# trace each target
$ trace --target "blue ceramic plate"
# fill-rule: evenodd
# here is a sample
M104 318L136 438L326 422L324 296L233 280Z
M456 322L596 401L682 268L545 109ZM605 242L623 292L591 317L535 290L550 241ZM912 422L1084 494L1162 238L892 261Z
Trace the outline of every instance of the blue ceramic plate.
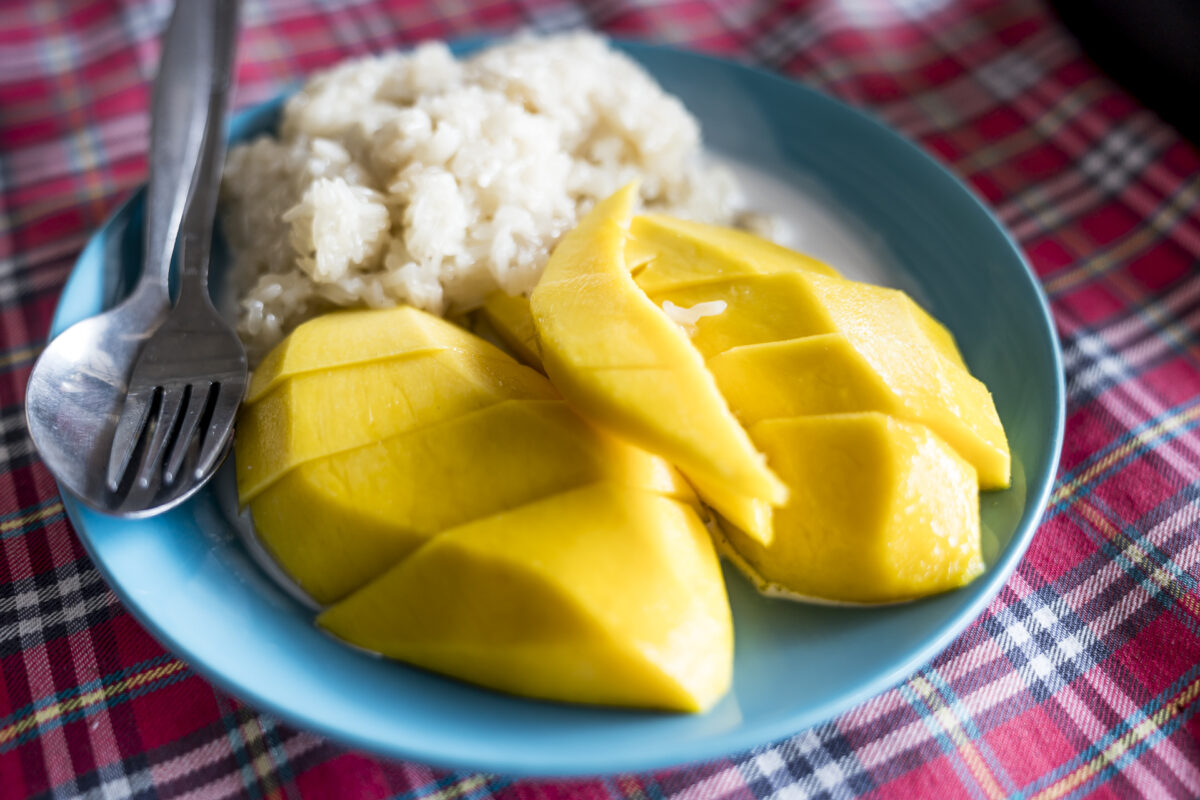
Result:
M987 573L963 590L903 606L869 610L804 606L759 598L738 575L728 574L736 628L735 682L731 693L707 715L688 716L555 705L504 696L379 659L341 645L312 627L310 613L277 588L251 561L209 492L158 518L132 522L99 516L67 498L66 509L97 565L126 605L161 642L214 684L260 709L359 749L446 766L519 774L562 775L641 770L734 753L818 724L902 680L947 645L993 598L1026 550L1051 487L1062 437L1064 394L1058 344L1036 280L1001 227L962 185L912 145L857 111L784 79L719 60L660 47L629 44L624 48L700 117L709 148L769 173L778 181L811 187L887 251L897 284L912 286L958 338L970 367L992 390L1013 450L1014 488L982 496ZM111 304L137 268L140 196L133 198L89 242L62 296L53 327L55 333ZM272 128L279 102L242 113L233 124L234 141Z

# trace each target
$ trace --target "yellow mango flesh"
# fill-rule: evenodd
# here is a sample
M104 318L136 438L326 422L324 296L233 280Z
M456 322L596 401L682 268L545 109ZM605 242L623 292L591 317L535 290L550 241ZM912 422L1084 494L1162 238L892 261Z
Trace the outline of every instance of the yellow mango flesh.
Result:
M478 312L490 325L500 339L522 363L541 371L542 365L536 330L530 310L528 298L522 295L511 296L500 290L489 295Z
M731 491L775 506L786 500L787 490L770 471L721 396L698 351L635 284L624 264L624 245L636 187L629 186L597 205L556 247L530 300L546 373L566 399L586 417L677 465L686 475L724 484Z
M253 373L246 400L252 403L281 382L296 375L430 350L453 348L504 358L503 352L466 331L442 319L408 306L399 306L391 309L339 311L319 316L301 325L272 350Z
M782 593L846 602L889 602L962 585L979 572L977 489L1008 486L1010 466L1007 443L989 392L969 372L950 332L903 293L843 280L782 249L738 231L649 216L634 218L627 254L638 282L657 306L669 301L683 308L722 300L725 311L698 319L691 331L691 342L703 354L725 399L793 493L788 506L761 514L743 498L725 496L725 506L713 501L723 488L693 481L702 497L722 514L721 527L730 532L726 550L760 585ZM821 445L815 449L845 463L857 447L864 462L845 470L803 459L809 440L795 435L782 447L769 431L810 424L830 427L825 433L804 427L816 442L846 439L836 447ZM940 508L974 539L969 558L921 542L922 525L936 525ZM868 431L871 426L913 426L929 463L942 462L941 469L919 469L920 458L895 457L913 437ZM909 487L903 510L925 509L923 517L900 524L879 523L899 487ZM872 564L856 575L859 548L867 552ZM944 580L911 578L915 574L936 575L941 568ZM892 465L872 473L871 458ZM966 470L949 455L968 462ZM913 563L926 546L920 566ZM851 494L837 486L856 486Z
M694 474L688 477L705 501L727 519L751 535L766 541L771 537L772 507L770 503L732 491L722 481L708 480ZM532 327L532 318L526 298L494 295L489 300L495 298L502 309L486 315L488 323L506 343L514 339L520 340ZM752 292L762 301L771 301L773 289L784 293L787 301L795 298L786 294L787 281L773 281L775 277L788 278L792 276L760 276L767 281L768 291L760 291L757 284L751 285L747 294ZM700 297L710 296L713 290L709 283L694 287L682 289L669 295L691 305L705 300L692 298L689 292L708 292ZM807 320L812 318L799 312L789 317L781 304L776 304L780 311L779 318ZM718 320L736 318L731 316L720 315L700 320L701 332L706 331L705 324L710 319ZM721 297L743 294L737 289L732 292L724 292ZM541 366L539 353L536 366ZM693 339L694 345L701 334ZM746 318L740 314L737 319Z
M1008 485L1010 465L1006 439L985 386L960 367L927 347L921 352L919 339L892 341L860 338L857 348L843 333L827 335L735 348L710 359L709 366L725 396L744 424L803 415L875 410L928 425L977 467L983 488L1002 488Z
M806 338L737 347L710 359L709 366L728 401L744 424L752 424L761 420L819 414L860 411L879 411L893 413L901 406L881 376L842 334L825 334Z
M895 290L816 275L809 280L836 328L879 376L898 404L897 416L930 426L975 467L982 489L1007 488L1011 478L1011 458L1005 434L989 390L963 367L951 339L928 337L929 324L921 322L909 297Z
M340 638L373 651L495 689L552 700L696 711L707 709L729 689L732 666L732 624L722 577L707 532L692 508L657 495L602 483L564 493L441 533L388 572L324 612L317 622Z
M982 489L1007 488L1011 467L1008 443L990 394L982 383L970 375L950 333L902 292L808 271L723 275L721 266L731 259L717 244L707 249L702 239L689 240L692 280L679 279L676 288L650 292L655 304L668 300L683 307L719 300L727 303L724 312L698 320L691 342L705 356L726 401L744 425L765 418L843 411L880 410L929 425L976 467ZM845 344L827 338L836 332Z
M239 422L236 457L241 503L247 503L288 470L307 461L374 442L420 426L433 424L508 399L557 400L557 394L543 376L506 358L454 349L430 349L407 353L393 358L298 374L290 380L278 381L273 389L245 407ZM343 409L348 413L313 413L313 409Z
M390 566L438 531L604 478L689 501L690 492L672 469L661 460L590 427L560 401L525 401L509 400L436 424L424 426L369 444L300 464L270 485L249 503L261 540L284 569L318 602L330 603Z
M334 314L302 325L281 347L288 367L270 380L270 388L242 408L235 450L240 501L249 505L261 540L284 569L318 602L332 602L374 577L442 529L603 478L699 506L693 490L667 462L591 426L568 409L547 379L487 343L421 311L407 309ZM322 336L310 336L312 326L323 330ZM347 364L332 357L341 351Z
M730 489L722 483L694 475L689 475L688 480L705 503L747 534L764 542L768 542L773 534L773 519L774 507L765 501L744 495Z
M632 220L626 257L640 287L649 294L686 285L713 277L784 272L808 272L836 276L836 271L822 262L743 231L658 215L640 215Z
M648 293L654 303L660 307L667 301L684 308L690 308L701 303L719 301L727 303L724 312L698 319L691 337L692 344L708 359L734 347L797 338L834 332L833 324L823 307L817 302L805 275L797 273L777 273L766 275L738 276L707 281Z
M914 323L935 350L954 364L964 370L968 369L963 357L951 332L943 325L905 294L901 301L906 307Z
M927 428L873 412L774 420L752 425L751 434L793 491L789 506L775 511L775 536L767 546L731 527L725 527L725 551L765 593L858 604L899 602L956 588L973 580L984 568L980 552L978 490L974 468Z

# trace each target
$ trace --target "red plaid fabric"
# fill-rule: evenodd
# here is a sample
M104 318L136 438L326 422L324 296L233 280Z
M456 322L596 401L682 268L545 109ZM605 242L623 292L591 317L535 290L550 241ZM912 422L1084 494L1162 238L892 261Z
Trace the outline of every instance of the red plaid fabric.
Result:
M949 649L904 683L818 728L725 760L674 770L575 782L532 782L380 761L278 723L220 694L155 643L122 609L85 556L23 426L22 395L61 287L87 235L144 179L148 90L167 3L126 0L6 1L0 13L0 797L99 797L607 798L890 797L1197 797L1200 793L1197 701L1200 696L1200 480L1200 153L1091 66L1045 6L1035 0L521 0L352 0L246 0L237 103L259 102L299 77L342 58L429 38L581 26L674 43L748 60L871 110L936 155L984 198L1018 239L1045 285L1062 338L1070 396L1063 466L1049 508L1025 561L992 605Z

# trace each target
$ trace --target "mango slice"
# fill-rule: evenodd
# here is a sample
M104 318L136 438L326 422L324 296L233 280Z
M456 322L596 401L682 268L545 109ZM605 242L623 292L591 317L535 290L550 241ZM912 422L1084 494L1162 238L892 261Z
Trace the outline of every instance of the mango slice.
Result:
M968 369L964 359L951 332L943 325L908 296L902 295L901 305L905 305L914 323L937 352L954 364L964 370Z
M749 275L721 278L650 292L650 299L661 308L666 300L686 309L705 302L722 301L727 305L723 312L699 319L691 336L692 345L707 359L738 346L778 341L835 332L835 328L828 314L816 298L805 275L792 272L761 275Z
M245 401L254 402L285 379L299 374L361 363L429 350L455 348L501 358L507 357L501 351L470 333L444 320L409 306L400 306L384 310L351 310L334 312L317 317L303 324L272 350L253 373Z
M772 534L772 504L761 499L741 494L725 485L722 481L708 479L694 472L687 478L709 505L719 510L724 517L752 536L767 542ZM505 342L524 341L527 347L537 348L536 333L532 333L533 323L528 301L524 298L493 294L487 302L495 304L489 313L485 304L485 318L495 333ZM537 359L535 366L541 368L540 351L535 355L529 352L528 357ZM690 290L685 288L675 295L683 300ZM778 276L761 276L768 281ZM761 299L766 300L768 293L764 292ZM808 318L798 314L793 318ZM700 321L702 326L709 317ZM709 332L713 328L701 328ZM718 314L718 319L727 317Z
M721 548L765 594L859 604L898 602L963 586L981 573L978 490L974 468L926 427L873 412L766 421L751 427L751 434L793 491L789 506L775 511L775 536L767 546L730 526L723 527L726 539Z
M799 271L835 276L839 273L822 262L754 235L734 229L657 215L640 215L632 220L626 258L639 286L648 293L676 288L717 276L725 276Z
M315 372L304 372L276 384L273 389L246 406L239 421L236 456L241 503L246 504L289 469L307 461L381 440L420 426L434 424L507 399L555 400L559 397L544 377L506 357L502 359L456 349L425 349L382 360ZM340 409L349 413L313 413L314 409Z
M283 568L319 603L332 602L389 567L438 531L604 478L686 500L691 492L672 469L660 459L590 427L560 401L511 401L495 404L436 425L428 425L366 445L307 462L285 473L249 503L260 538Z
M1006 437L991 395L985 385L966 371L951 338L929 336L930 325L914 312L915 304L907 296L897 290L820 276L809 277L819 302L825 307L836 328L880 377L899 405L898 416L930 426L976 468L981 489L1008 488L1011 477L1011 458Z
M602 483L564 493L441 533L387 573L322 613L317 623L344 640L391 657L495 689L552 700L696 711L707 709L729 688L732 666L732 622L722 577L708 534L691 508L657 495Z
M986 388L963 370L935 353L909 354L910 363L900 362L878 342L862 343L858 349L842 333L735 348L712 358L708 364L729 402L745 425L766 419L856 411L882 411L907 420L923 423L953 446L979 469L984 488L1003 488L1009 481L1009 462L1007 445Z
M690 329L691 343L703 355L726 401L792 491L792 502L764 517L746 497L725 496L723 505L713 501L724 489L692 479L702 497L721 513L720 527L729 532L723 549L766 591L826 601L890 603L964 584L982 569L978 556L978 488L1006 488L1010 477L1010 457L1005 435L987 388L970 374L950 332L902 292L843 280L824 265L742 232L650 215L634 218L626 254L638 284L657 306L669 301L682 309L720 300L725 310L699 319ZM950 553L939 539L948 525L961 532L964 551ZM812 459L815 452L843 465L859 458L853 469ZM921 461L944 462L940 471L920 467ZM860 549L871 564L857 574Z
M624 247L636 186L631 185L598 204L555 248L530 303L545 369L558 390L582 415L672 462L686 474L726 486L733 493L775 505L785 502L788 491L769 469L727 406L697 350L634 283L625 265Z
M542 364L536 330L530 309L528 298L522 295L511 296L502 291L496 291L489 295L478 312L490 325L502 341L513 353L520 362L542 371Z
M489 344L436 317L410 308L328 315L301 326L269 357L276 367L265 391L242 408L235 451L240 501L249 505L261 540L284 569L319 603L333 602L390 567L438 531L601 479L668 496L699 507L694 491L669 463L591 426L568 408L546 378Z
M744 424L750 425L761 420L840 412L869 411L896 412L902 407L882 377L842 334L835 333L797 339L736 347L710 359L709 366L728 401Z
M969 373L951 334L903 292L812 272L790 272L709 277L650 294L653 301L689 307L702 302L725 301L726 310L698 320L691 342L705 356L726 401L744 425L767 418L842 411L879 410L931 426L976 467L982 489L1006 488L1010 483L1011 457L1003 428L988 389ZM708 275L728 258L718 247L711 253L695 242L696 275Z

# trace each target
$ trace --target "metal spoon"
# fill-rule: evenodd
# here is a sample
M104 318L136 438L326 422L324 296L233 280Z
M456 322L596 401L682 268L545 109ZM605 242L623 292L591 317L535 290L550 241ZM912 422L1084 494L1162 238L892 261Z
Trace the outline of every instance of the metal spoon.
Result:
M142 342L158 328L170 306L167 279L183 212L196 175L212 83L213 26L205 22L212 9L210 1L179 0L163 37L159 70L154 82L151 124L150 178L145 200L145 244L141 278L130 296L110 311L77 323L53 340L42 353L32 371L26 393L26 419L35 447L61 487L101 512L115 512L122 499L109 490L105 478L113 435L127 390L127 380Z

